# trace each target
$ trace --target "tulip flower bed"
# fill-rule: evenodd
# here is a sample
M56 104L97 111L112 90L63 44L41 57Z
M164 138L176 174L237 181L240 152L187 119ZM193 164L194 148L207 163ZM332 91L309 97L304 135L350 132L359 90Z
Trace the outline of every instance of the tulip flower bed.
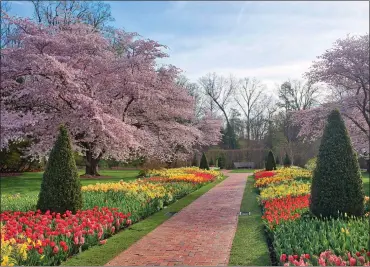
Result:
M369 197L365 197L366 211L364 218L329 219L323 220L302 215L308 211L310 195L310 172L301 169L286 168L273 171L257 171L255 174L255 186L260 192L259 201L262 207L263 214L262 218L266 226L268 237L278 262L274 263L286 266L307 266L311 265L330 266L370 266L370 254L368 246L370 229L368 217L369 207Z
M153 177L128 182L108 183L99 183L82 187L83 197L83 210L76 213L57 214L48 212L44 214L34 210L38 196L24 197L20 195L1 197L6 203L7 210L2 207L3 211L0 215L1 227L1 265L57 265L71 256L89 247L105 243L107 238L126 226L136 222L152 214L178 199L215 180L222 175L217 171L207 171L196 168L179 168L179 169L151 171Z
M67 257L94 245L105 243L107 238L131 223L129 218L130 214L124 214L114 209L96 207L90 210L78 211L75 215L68 212L64 214L46 212L44 215L40 211L18 212L3 212L1 215L1 251L2 265L55 265L68 258Z

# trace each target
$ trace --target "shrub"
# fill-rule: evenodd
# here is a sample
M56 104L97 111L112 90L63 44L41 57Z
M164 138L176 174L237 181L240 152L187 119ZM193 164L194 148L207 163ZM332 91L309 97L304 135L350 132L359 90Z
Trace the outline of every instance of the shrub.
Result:
M284 167L290 167L291 165L291 158L290 160L289 156L287 152L284 159Z
M268 154L267 159L265 166L266 171L276 170L276 167L275 158L272 151L270 150Z
M209 164L210 166L214 166L214 163L213 158L211 158Z
M209 169L209 167L207 159L205 154L203 151L202 157L201 159L199 168L202 169L210 170Z
M226 155L222 154L218 157L218 166L220 169L224 169L226 164L226 161L225 156Z
M309 159L305 165L305 168L311 171L312 171L316 168L317 158L318 157L314 157L314 158Z
M317 166L314 172L312 181L310 211L316 216L331 217L337 217L342 214L346 213L351 216L362 216L364 212L364 192L362 186L362 182L360 170L357 157L352 147L351 141L342 118L338 110L334 110L329 115L320 146L317 161Z
M52 150L44 173L38 200L37 208L44 212L48 210L55 212L63 213L68 210L74 212L82 208L82 202L81 185L69 137L67 130L64 126L61 126L59 130L59 134Z

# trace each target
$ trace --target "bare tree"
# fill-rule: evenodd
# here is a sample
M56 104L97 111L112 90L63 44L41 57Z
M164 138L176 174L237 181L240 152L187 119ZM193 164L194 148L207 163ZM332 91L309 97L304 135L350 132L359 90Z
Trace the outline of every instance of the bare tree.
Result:
M258 103L265 97L262 90L265 90L265 86L259 81L255 79L244 78L244 79L240 81L240 86L238 86L236 95L235 96L235 100L243 112L245 116L246 120L246 127L247 141L251 140L251 122L256 118L261 116L264 110L263 107L257 110Z
M111 14L110 5L101 1L78 1L74 0L54 1L31 0L34 6L34 17L38 23L42 23L50 25L63 24L70 24L79 21L93 26L94 28L99 29L103 28L107 22L114 20Z
M10 23L8 23L8 20L4 19L4 17L11 9L11 3L8 1L1 1L1 14L0 12L1 19L1 32L0 30L1 38L1 48L3 48L8 45L10 41L9 38L10 35L14 29L12 27Z
M225 118L228 129L230 126L230 121L228 115L228 106L232 100L233 95L237 86L237 83L233 77L231 76L227 79L221 76L217 76L217 73L209 74L205 75L199 79L199 83L203 90L205 95L209 97L213 103L214 102Z
M251 135L251 139L256 140L261 140L264 138L268 131L269 126L273 119L273 117L277 109L277 107L273 100L271 96L270 97L262 98L261 99L256 106L255 110L252 112L252 118L250 124Z
M319 86L315 85L309 81L305 83L297 80L287 81L280 86L278 90L278 94L280 101L277 106L284 108L287 111L292 111L305 110L310 108L314 106L320 102L318 102Z

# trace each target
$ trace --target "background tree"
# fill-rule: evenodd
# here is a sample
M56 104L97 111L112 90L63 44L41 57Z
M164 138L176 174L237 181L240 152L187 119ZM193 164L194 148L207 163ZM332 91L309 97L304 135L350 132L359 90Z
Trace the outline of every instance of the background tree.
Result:
M311 81L328 85L327 90L330 94L327 102L316 108L295 113L293 121L301 126L300 135L305 137L309 140L315 139L321 136L325 125L327 116L334 108L338 108L344 118L354 146L360 155L368 154L370 150L370 106L369 101L370 97L369 80L369 34L359 36L348 36L343 39L339 39L334 43L333 47L320 56L313 64L310 70L306 75ZM370 171L370 159L368 159L368 171Z
M333 110L328 117L328 122L325 128L317 160L317 166L314 172L312 181L311 192L310 210L315 216L331 217L335 218L346 213L350 216L362 216L364 212L364 193L362 185L362 179L356 154L352 147L350 139L344 123L338 110Z
M280 101L277 103L279 107L284 108L286 112L290 111L305 110L313 107L318 104L319 92L320 87L316 85L309 81L304 83L303 81L296 80L290 81L290 80L283 83L279 88L278 92L278 96Z
M85 23L96 29L102 29L109 22L114 20L111 14L110 5L102 1L79 1L75 0L57 1L50 1L32 0L34 8L34 19L39 23L50 25L64 24L66 25L78 22Z
M39 198L37 204L37 209L39 209L43 212L47 211L63 213L68 210L74 212L82 208L82 200L81 185L69 137L67 130L63 125L60 128L58 137L52 150L43 176Z
M227 79L221 76L217 76L217 73L209 74L205 75L199 79L199 83L203 90L205 95L209 97L210 100L215 103L217 107L223 115L225 119L226 123L226 131L223 132L229 136L224 140L228 140L228 148L234 149L236 145L234 141L234 132L231 126L228 114L228 106L231 102L233 94L235 91L237 83L233 77L231 76Z
M136 34L117 31L113 50L111 41L88 25L79 23L67 25L62 24L43 26L21 19L8 18L10 22L22 30L16 37L23 45L19 48L8 47L3 50L1 90L2 98L2 114L7 114L1 125L2 147L12 138L28 135L33 142L30 153L41 156L48 153L55 139L54 132L60 124L66 124L71 132L74 148L86 156L86 174L98 175L96 167L101 158L113 158L124 161L144 155L163 161L174 161L187 158L194 148L217 143L220 138L220 121L206 114L200 118L194 118L194 98L182 87L175 83L180 71L173 66L155 68L155 60L167 56L162 50L163 46L152 40L141 40ZM47 34L48 42L43 41Z
M263 110L262 108L257 109L259 104L265 96L263 92L266 88L261 82L256 79L245 78L240 81L240 85L237 88L235 98L236 102L243 112L245 116L246 122L246 136L248 141L251 140L252 122L262 114Z

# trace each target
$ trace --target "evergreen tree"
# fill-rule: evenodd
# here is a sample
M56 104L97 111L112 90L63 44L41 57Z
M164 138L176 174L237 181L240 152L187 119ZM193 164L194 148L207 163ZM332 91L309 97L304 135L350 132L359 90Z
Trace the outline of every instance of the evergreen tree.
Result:
M268 154L267 159L265 166L266 171L276 170L276 167L275 158L272 151L270 150Z
M291 165L291 161L289 156L287 152L285 155L284 162L284 167L290 167Z
M203 152L201 159L199 168L202 169L210 170L209 169L209 167L207 159L205 153Z
M210 166L214 166L214 163L213 158L211 158L209 164Z
M317 159L317 165L313 175L311 190L310 210L315 216L332 217L336 218L346 213L350 216L362 216L364 212L364 194L359 164L349 136L343 120L338 110L333 110L328 117L327 124L324 131Z
M223 152L218 158L218 166L220 169L224 169L226 164L225 154L224 156Z
M82 202L81 185L69 137L67 130L64 126L61 126L59 130L59 134L52 150L44 173L38 200L37 208L44 212L48 210L55 212L63 213L67 210L74 212L82 208Z

